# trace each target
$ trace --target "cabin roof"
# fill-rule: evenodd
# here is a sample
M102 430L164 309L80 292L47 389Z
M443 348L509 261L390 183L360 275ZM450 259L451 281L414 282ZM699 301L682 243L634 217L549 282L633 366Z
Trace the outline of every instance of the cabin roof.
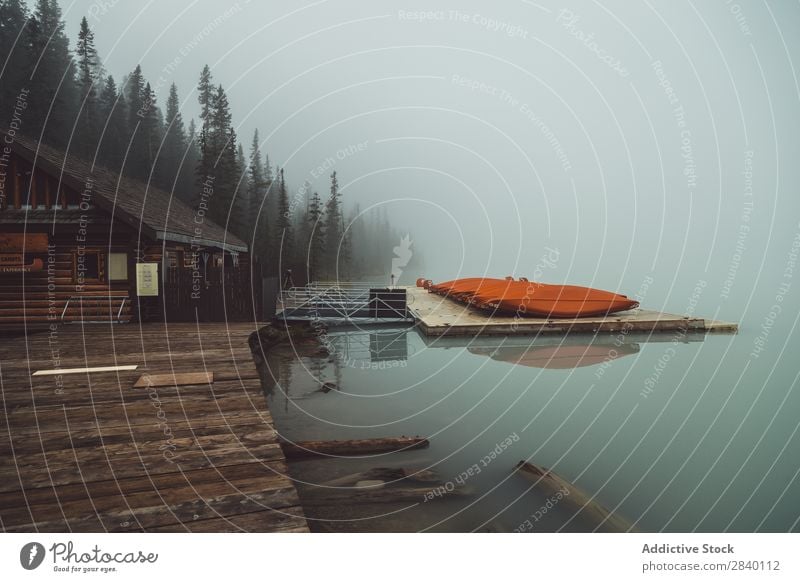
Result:
M13 137L12 151L33 164L35 168L42 170L80 193L91 192L91 203L152 239L219 248L230 251L247 252L248 248L246 243L222 227L197 212L175 196L148 183L122 176L104 167L92 164L76 155L37 142L30 138L17 135ZM10 137L1 132L5 138Z

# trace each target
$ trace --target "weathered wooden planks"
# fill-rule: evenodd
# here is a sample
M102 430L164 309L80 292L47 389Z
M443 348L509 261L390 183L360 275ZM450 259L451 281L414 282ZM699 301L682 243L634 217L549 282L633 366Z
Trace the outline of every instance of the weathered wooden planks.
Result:
M61 326L57 330L0 341L0 390L5 412L0 417L0 523L5 531L307 531L307 525L277 437L246 340L256 326L251 324L150 324L142 326ZM31 378L34 369L136 364L138 370ZM162 380L135 389L134 384L143 374Z
M187 531L200 533L217 532L233 532L266 531L286 533L300 533L309 531L307 527L298 525L300 519L304 520L302 510L297 507L289 507L274 511L270 510L260 511L204 520L202 519L171 525L151 528L151 531L172 532L180 532Z

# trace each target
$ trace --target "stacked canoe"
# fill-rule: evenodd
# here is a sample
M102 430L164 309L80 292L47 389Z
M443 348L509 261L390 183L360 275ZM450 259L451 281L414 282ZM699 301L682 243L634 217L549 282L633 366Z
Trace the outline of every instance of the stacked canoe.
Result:
M429 291L479 309L524 317L567 318L598 316L637 308L639 303L624 295L592 288L569 285L557 285L532 282L524 278L514 279L510 276L503 279L478 277L457 279L437 284L422 278L417 280L417 285Z

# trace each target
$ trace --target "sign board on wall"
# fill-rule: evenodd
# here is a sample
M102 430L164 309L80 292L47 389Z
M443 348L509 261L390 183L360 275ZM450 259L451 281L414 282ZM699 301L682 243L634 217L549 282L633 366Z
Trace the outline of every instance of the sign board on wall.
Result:
M158 285L158 263L136 263L136 270L137 296L158 296L159 292Z
M0 253L0 266L18 266L24 264L24 255L21 253Z
M43 260L40 258L35 258L28 264L24 264L22 256L14 254L10 255L6 254L0 254L0 273L26 273L42 271L44 264Z
M0 233L0 253L16 253L39 254L46 254L48 251L48 237L47 233Z
M17 273L41 271L44 264L43 258L30 257L30 255L45 255L48 251L48 233L0 233L0 273ZM26 260L31 261L26 264Z

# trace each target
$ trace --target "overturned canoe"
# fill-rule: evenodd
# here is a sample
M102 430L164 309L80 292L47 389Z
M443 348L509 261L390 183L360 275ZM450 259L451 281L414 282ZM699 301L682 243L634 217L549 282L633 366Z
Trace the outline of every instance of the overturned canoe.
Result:
M484 310L527 317L569 318L605 315L638 307L638 303L624 295L598 289L569 285L554 285L531 282L524 278L518 280L508 277L504 279L478 278L458 279L437 284L425 279L418 279L417 286L425 288L429 291Z

